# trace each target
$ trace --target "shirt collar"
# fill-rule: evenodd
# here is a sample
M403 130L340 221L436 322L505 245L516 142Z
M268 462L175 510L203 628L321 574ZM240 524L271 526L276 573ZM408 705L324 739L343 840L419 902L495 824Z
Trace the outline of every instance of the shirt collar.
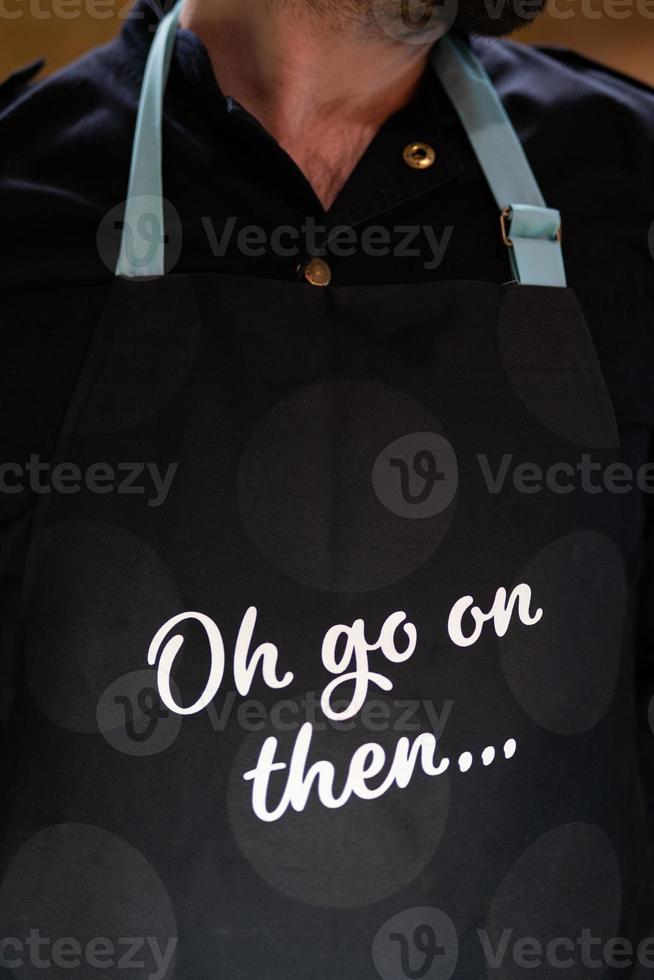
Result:
M330 224L356 226L443 186L463 171L463 164L451 148L452 127L459 125L456 112L429 62L412 101L388 119L370 144L327 216ZM192 115L209 124L215 132L217 144L224 136L224 126L235 125L253 127L253 136L271 141L271 137L249 112L220 90L207 52L201 40L192 31L181 29L178 33L166 97L167 101L183 110L186 117ZM155 31L162 15L160 0L138 0L123 27L122 38L129 47L145 59ZM435 150L434 164L426 169L413 169L404 160L403 152L406 146L416 142L426 143Z

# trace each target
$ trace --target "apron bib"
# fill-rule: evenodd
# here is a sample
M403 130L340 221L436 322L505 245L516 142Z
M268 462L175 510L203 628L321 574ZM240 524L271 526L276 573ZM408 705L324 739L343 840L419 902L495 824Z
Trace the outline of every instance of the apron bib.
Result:
M381 980L524 975L514 944L530 936L568 963L566 977L609 975L582 961L579 940L585 929L603 941L636 933L642 908L644 831L633 740L632 678L619 512L614 495L589 492L587 462L619 460L615 418L583 316L563 277L558 213L546 208L515 134L484 72L464 46L445 39L435 47L435 69L456 105L498 202L515 280L506 286L470 281L339 289L216 275L165 275L161 167L162 102L180 7L159 27L145 73L119 267L60 438L56 459L87 474L84 490L42 500L34 524L24 597L24 658L11 729L3 809L2 936L27 938L31 928L50 940L39 949L53 977L138 977ZM42 976L27 953L6 952L12 976ZM119 491L107 490L107 471L123 474ZM546 961L537 976L560 976Z

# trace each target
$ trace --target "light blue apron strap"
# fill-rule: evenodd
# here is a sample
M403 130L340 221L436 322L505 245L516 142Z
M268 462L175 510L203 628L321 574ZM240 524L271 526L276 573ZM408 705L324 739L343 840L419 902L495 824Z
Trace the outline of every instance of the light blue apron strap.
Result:
M515 277L522 284L561 286L566 285L560 240L560 217L557 211L546 207L521 144L483 67L465 44L447 36L435 46L433 57L435 69L458 112L501 211L503 236L509 249ZM164 94L183 0L178 0L175 7L161 22L152 44L145 70L138 112L120 252L115 274L128 277L150 277L164 275L165 239L162 176L162 123Z
M565 287L566 281L560 237L561 221L559 212L547 207L521 144L496 91L483 66L465 43L448 35L439 41L433 49L433 65L460 118L500 209L503 239L509 250L513 271L517 281L522 284Z
M164 97L183 0L178 0L174 8L162 19L152 43L144 74L136 124L129 182L119 257L115 275L129 277L150 277L164 275L165 234L163 203L162 150L162 121Z

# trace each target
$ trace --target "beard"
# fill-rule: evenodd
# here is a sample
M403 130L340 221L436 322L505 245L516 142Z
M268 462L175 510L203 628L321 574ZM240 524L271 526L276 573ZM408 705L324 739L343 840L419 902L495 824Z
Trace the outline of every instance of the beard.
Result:
M542 13L548 0L502 0L498 3L493 0L459 0L459 8L454 18L453 29L457 31L465 31L487 36L502 36L526 26Z
M290 6L309 12L320 19L321 24L338 32L373 37L385 34L402 41L419 44L434 40L451 30L489 36L502 36L529 24L544 10L547 0L282 0Z

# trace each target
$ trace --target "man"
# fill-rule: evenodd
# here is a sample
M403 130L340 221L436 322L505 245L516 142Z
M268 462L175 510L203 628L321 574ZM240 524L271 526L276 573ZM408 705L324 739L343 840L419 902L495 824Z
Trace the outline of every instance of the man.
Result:
M547 976L646 975L653 967L650 838L641 793L651 790L651 563L648 558L654 387L652 255L654 94L645 87L566 52L531 49L481 36L506 34L524 19L522 11L352 0L191 0L165 17L147 2L138 4L117 40L51 79L33 82L36 67L11 78L0 93L1 203L8 231L2 265L3 423L2 602L6 684L0 903L4 971L118 975L129 964L143 976L372 978L520 976L536 967Z

